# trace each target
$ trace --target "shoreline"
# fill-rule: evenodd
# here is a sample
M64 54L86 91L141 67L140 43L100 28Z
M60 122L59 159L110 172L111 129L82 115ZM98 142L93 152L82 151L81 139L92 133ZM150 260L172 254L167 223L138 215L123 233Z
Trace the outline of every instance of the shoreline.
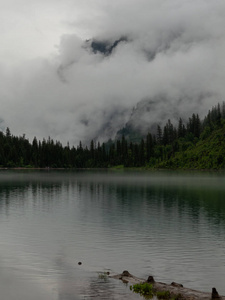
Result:
M48 171L53 170L99 170L121 171L155 171L153 172L160 171L182 171L211 172L221 172L225 171L225 169L220 168L216 169L209 169L183 168L158 168L138 167L135 168L133 167L128 167L118 168L115 166L116 167L100 168L78 168L70 167L72 168L61 167L57 168L47 167L0 167L0 170L44 170Z

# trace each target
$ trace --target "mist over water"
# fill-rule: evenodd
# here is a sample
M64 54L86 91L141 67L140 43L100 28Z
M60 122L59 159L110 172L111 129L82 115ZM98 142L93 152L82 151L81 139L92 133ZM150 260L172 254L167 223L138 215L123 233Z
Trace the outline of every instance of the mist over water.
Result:
M6 300L23 299L51 299L55 300L88 299L138 299L138 296L130 292L128 287L113 279L105 279L98 275L104 272L119 273L126 269L136 276L146 278L152 274L156 280L168 283L174 281L182 283L184 286L210 292L212 287L216 287L220 294L225 294L223 280L225 276L225 243L224 239L225 229L225 192L225 173L171 172L136 172L84 171L75 172L59 171L0 171L0 283L1 293ZM77 265L80 260L83 265Z

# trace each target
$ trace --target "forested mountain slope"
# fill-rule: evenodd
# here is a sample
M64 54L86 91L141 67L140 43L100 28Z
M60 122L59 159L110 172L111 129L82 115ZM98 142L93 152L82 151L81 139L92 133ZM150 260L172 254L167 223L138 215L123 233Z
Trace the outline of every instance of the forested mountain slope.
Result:
M177 152L174 156L167 160L165 160L157 164L157 167L167 168L196 169L225 169L225 124L223 127L212 131L207 138L203 138L198 141L196 145L192 145L186 150Z
M140 142L133 142L124 136L101 144L99 142L92 140L89 146L83 145L81 141L77 147L68 145L64 146L58 141L55 141L50 138L39 141L34 137L32 143L24 136L13 136L8 127L5 133L0 132L0 167L5 167L10 168L14 167L53 168L99 168L122 167L166 168L211 169L225 169L225 102L212 108L204 119L200 120L198 114L193 113L186 124L180 118L176 127L169 119L163 127L156 124L156 133L146 132L146 135L140 138Z

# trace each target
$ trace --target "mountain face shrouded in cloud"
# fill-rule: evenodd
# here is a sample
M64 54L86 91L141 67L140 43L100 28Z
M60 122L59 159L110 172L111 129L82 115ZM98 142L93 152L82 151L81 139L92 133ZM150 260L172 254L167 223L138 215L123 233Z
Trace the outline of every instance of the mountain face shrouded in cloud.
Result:
M21 0L21 5L12 10L13 4L9 1L1 11L1 21L2 45L0 52L0 77L1 81L0 98L1 109L0 118L4 120L1 124L7 125L16 136L24 133L31 138L35 136L40 139L50 136L65 143L77 145L80 140L88 143L91 139L104 140L115 137L117 131L128 124L143 131L156 123L166 123L168 118L175 122L179 116L188 117L194 112L203 115L215 104L224 100L225 90L224 80L225 74L225 0L206 0L192 1L180 0L121 0L110 3L103 0L82 0L60 2L51 0L41 1L37 4L33 1Z
M113 50L117 47L120 42L126 42L127 40L127 38L123 37L119 38L119 39L112 42L108 41L101 41L95 40L95 39L91 41L91 46L92 50L95 54L99 52L100 53L104 54L105 56L110 55L111 55Z
M150 99L144 99L138 102L131 112L127 122L121 129L119 129L116 135L116 139L121 139L124 134L125 138L133 142L140 142L143 137L145 138L148 132L156 134L158 125L162 127L167 123L168 119L174 124L178 126L178 121L181 117L184 123L188 123L188 119L192 116L187 114L184 110L183 112L183 107L185 107L185 103L189 103L193 102L197 103L195 109L193 104L193 111L198 111L202 110L198 106L202 105L204 101L212 99L210 94L202 94L198 98L192 99L187 97L176 99L176 105L172 105L174 100L167 97L167 95L159 95L154 98Z

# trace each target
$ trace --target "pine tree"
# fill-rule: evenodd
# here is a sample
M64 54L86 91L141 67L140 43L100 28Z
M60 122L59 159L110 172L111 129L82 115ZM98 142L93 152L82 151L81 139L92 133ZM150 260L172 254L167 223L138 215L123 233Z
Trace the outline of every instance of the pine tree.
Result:
M153 138L151 134L152 133L148 133L146 139L146 158L148 162L149 160L153 155L154 151L154 145Z
M162 130L160 126L161 125L157 125L157 138L156 136L157 140L157 142L160 146L162 143Z
M179 120L177 133L178 137L179 138L183 138L184 137L186 132L185 127L181 118Z

